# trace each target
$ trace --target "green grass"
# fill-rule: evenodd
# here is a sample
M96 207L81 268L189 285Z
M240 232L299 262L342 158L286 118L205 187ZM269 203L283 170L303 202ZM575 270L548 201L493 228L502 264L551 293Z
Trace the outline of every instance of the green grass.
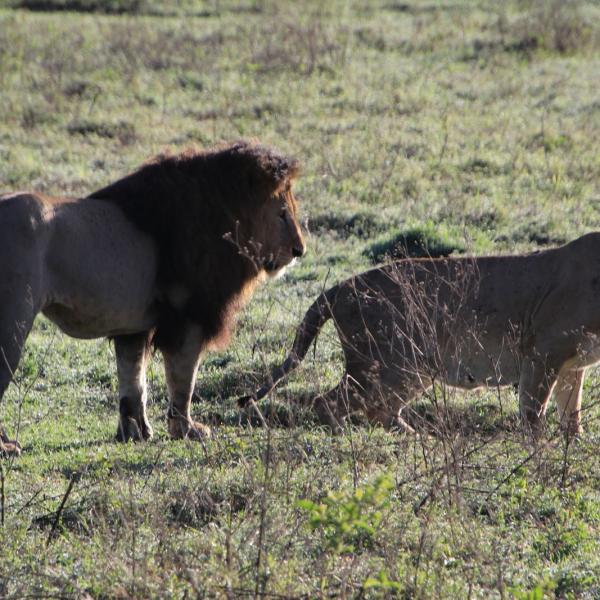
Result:
M205 597L600 598L600 408L600 375L592 371L585 384L585 434L574 446L555 435L536 448L521 436L513 390L449 394L448 403L425 398L414 407L427 423L419 437L388 434L361 421L337 438L318 428L305 400L335 384L341 373L341 352L330 324L322 333L314 354L262 407L274 428L260 429L255 415L240 414L234 398L252 388L283 357L302 314L323 287L362 269L401 247L486 254L533 250L570 239L600 227L600 102L597 81L600 70L600 5L596 2L386 1L292 1L0 0L0 190L35 189L52 194L79 195L112 181L163 149L254 136L300 158L304 171L297 185L310 252L289 275L260 289L242 317L230 348L207 359L198 377L196 415L215 425L215 438L203 444L168 441L165 424L166 390L159 355L149 369L153 441L143 445L116 445L117 402L114 351L107 341L75 342L42 318L36 323L16 380L2 402L2 423L10 433L18 427L25 452L18 461L3 462L3 522L0 532L0 596L98 598Z

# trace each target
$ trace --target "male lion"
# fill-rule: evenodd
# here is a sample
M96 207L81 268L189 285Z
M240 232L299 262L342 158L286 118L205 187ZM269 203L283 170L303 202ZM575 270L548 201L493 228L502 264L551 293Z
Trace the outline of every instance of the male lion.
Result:
M410 429L400 416L403 407L437 380L450 386L471 389L483 386L504 386L518 383L520 411L526 425L535 434L540 432L549 398L554 390L562 427L571 435L580 433L581 394L585 368L600 361L600 261L600 233L591 233L561 247L527 255L471 258L406 259L359 274L322 293L309 309L297 331L293 347L283 365L273 371L270 381L250 397L240 398L240 405L264 397L285 375L298 366L324 323L332 318L345 354L346 371L339 386L315 399L315 407L322 421L339 430L350 411L364 410L369 419L385 426Z
M117 437L120 441L149 439L153 433L146 415L146 366L152 342L163 354L169 395L168 426L172 438L198 438L211 432L204 425L194 422L190 415L190 402L200 358L205 350L226 344L237 311L263 275L274 275L306 251L296 214L296 202L290 186L298 170L297 162L255 142L241 142L205 153L191 150L172 156L160 156L129 175L83 199L57 199L33 193L18 193L0 198L0 399L11 380L36 314L43 313L69 335L80 338L110 337L114 339L119 383L120 415ZM19 453L20 447L1 435L0 451Z

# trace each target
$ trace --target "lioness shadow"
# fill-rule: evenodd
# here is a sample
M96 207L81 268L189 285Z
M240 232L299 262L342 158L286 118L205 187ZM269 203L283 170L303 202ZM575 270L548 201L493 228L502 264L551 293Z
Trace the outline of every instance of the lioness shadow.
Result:
M521 427L518 412L515 407L510 404L503 406L496 402L462 402L457 400L444 402L434 402L426 397L405 408L402 414L403 418L416 432L439 437L450 434L459 433L464 436L489 435L520 431ZM245 409L240 409L237 415L213 414L213 425L235 425L261 427L266 423L271 428L322 427L312 408L314 394L304 393L280 400L271 398L258 403L257 407L249 406ZM369 422L365 415L359 412L348 415L348 424L369 427Z
M285 429L300 427L321 427L312 405L317 393L309 392L295 394L284 392L282 396L270 396L254 405L241 409L227 399L237 397L255 385L256 375L232 370L223 374L218 387L200 385L193 397L194 405L202 411L198 416L209 426L223 426L262 427L266 425L272 428ZM480 401L455 397L455 393L451 391L446 399L435 399L431 393L406 407L401 416L415 431L437 436L459 431L464 435L491 435L495 433L517 431L520 427L518 412L510 401L504 406L498 401ZM359 426L368 426L368 421L362 413L355 413L348 416L348 423Z
M243 409L238 407L236 403L224 403L220 405L213 405L201 414L202 421L211 426L254 427L261 428L266 424L269 428L282 429L291 429L308 425L313 426L319 423L308 407L296 402L290 402L273 399L268 399L255 406L249 406Z
M521 429L518 412L511 406L502 407L499 403L487 402L460 403L451 401L445 402L432 402L425 399L413 403L403 411L402 416L413 429L430 435L439 436L460 432L463 436L490 435L503 432L515 432Z

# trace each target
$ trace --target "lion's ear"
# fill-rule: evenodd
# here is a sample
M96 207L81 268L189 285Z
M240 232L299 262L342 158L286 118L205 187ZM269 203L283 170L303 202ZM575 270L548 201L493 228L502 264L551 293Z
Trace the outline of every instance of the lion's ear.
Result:
M264 184L268 189L270 193L274 193L278 191L283 187L291 180L297 176L299 169L299 162L295 159L279 155L270 154L265 160L261 161L260 168L261 173L264 180Z
M283 188L290 180L297 176L299 169L299 164L296 159L284 156L273 150L257 144L240 144L240 154L246 155L246 171L249 187L260 193L271 195Z

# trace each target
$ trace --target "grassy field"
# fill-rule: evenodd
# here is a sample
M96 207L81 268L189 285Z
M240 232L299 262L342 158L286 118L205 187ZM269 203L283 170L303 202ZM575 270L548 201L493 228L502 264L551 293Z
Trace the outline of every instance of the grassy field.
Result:
M425 398L414 408L425 420L419 437L393 434L360 422L337 437L318 427L302 400L335 384L342 370L340 349L330 325L323 331L314 355L261 406L272 426L267 430L236 408L235 400L284 357L299 319L321 288L384 259L400 241L424 240L429 249L482 254L528 251L561 243L600 227L600 3L533 0L514 1L334 0L330 2L269 0L0 0L0 190L34 189L53 194L81 195L117 178L161 150L254 136L300 158L304 170L297 187L310 252L285 278L262 288L242 316L230 349L208 357L198 377L196 415L215 425L215 437L204 444L168 441L165 424L166 389L159 355L150 366L150 414L157 436L148 444L116 445L117 399L114 350L108 341L76 342L42 318L37 321L15 382L2 401L2 423L11 434L18 428L25 451L21 459L1 463L0 597L123 598L263 597L268 598L600 598L600 373L592 370L585 384L583 437L571 445L555 432L556 416L551 406L549 435L536 447L522 436L513 389Z

